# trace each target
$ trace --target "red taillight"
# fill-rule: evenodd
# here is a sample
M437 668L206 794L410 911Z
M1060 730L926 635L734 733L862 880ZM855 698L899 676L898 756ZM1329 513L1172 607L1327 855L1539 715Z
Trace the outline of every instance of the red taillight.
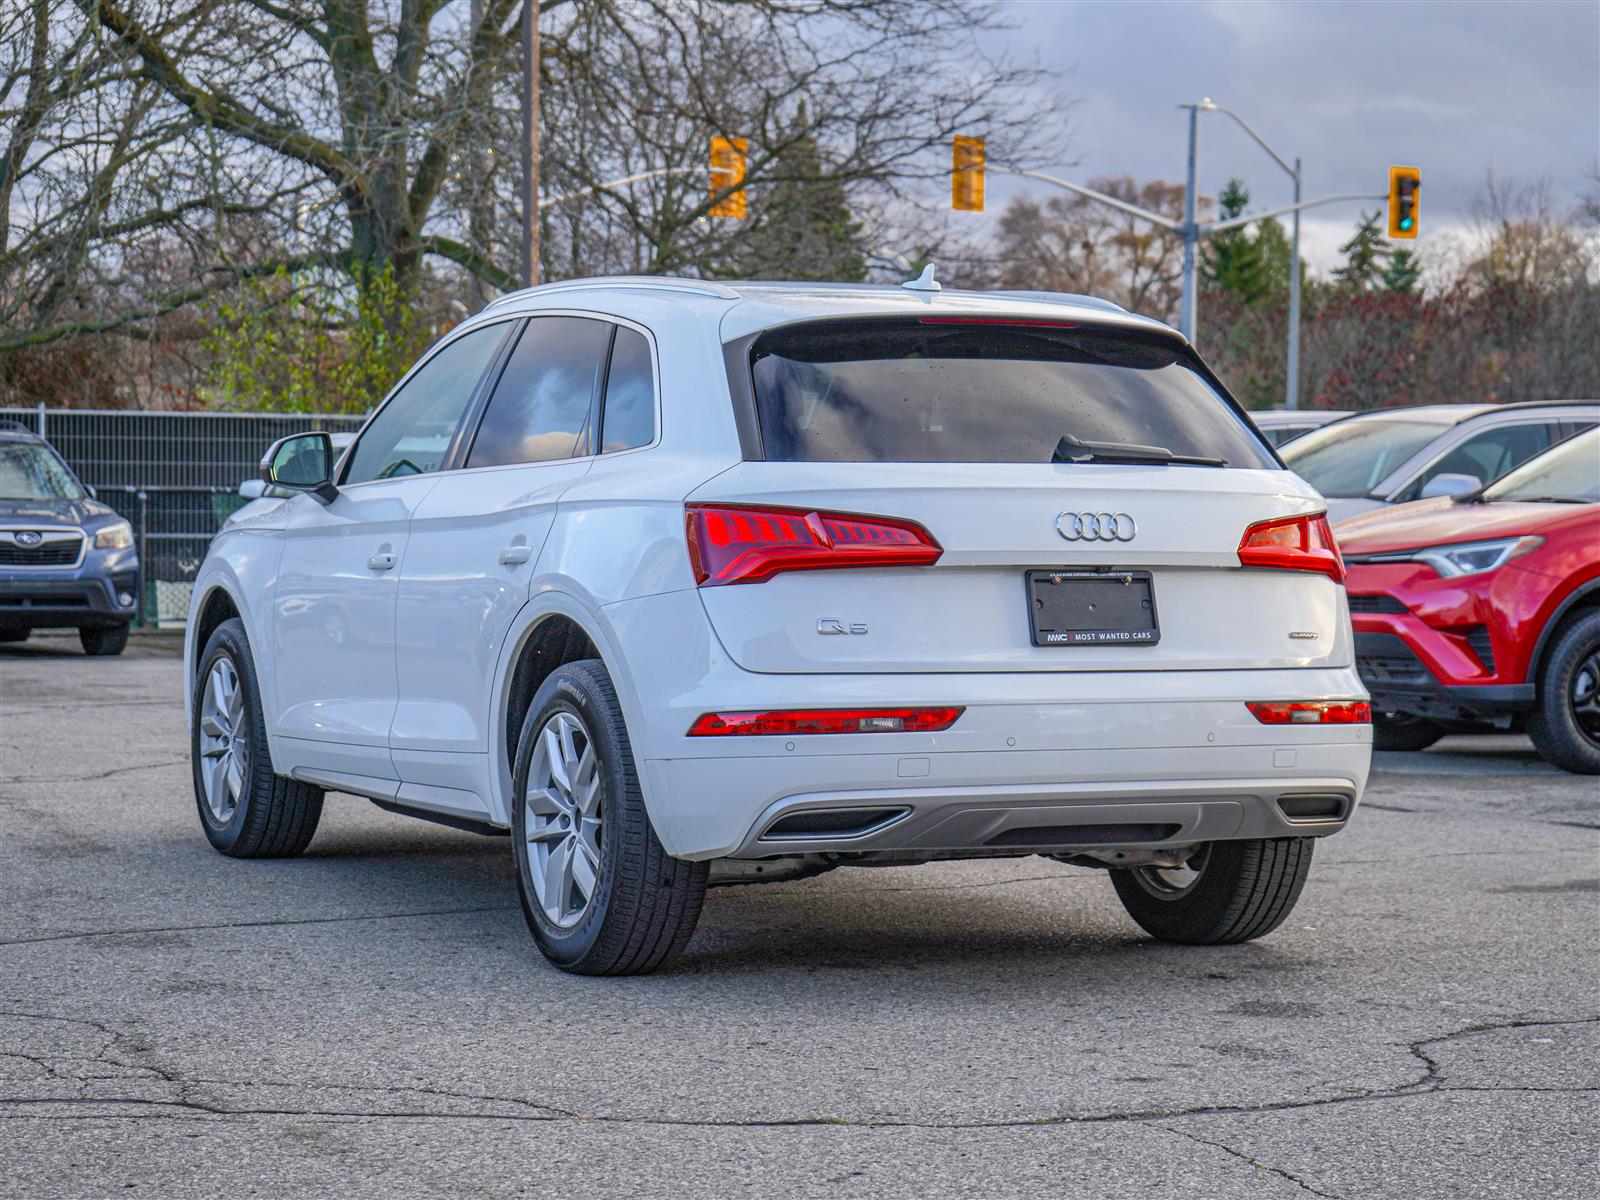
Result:
M1260 723L1269 725L1332 724L1371 724L1371 707L1367 701L1334 701L1330 702L1248 702L1247 706Z
M1312 571L1327 575L1337 583L1345 578L1344 564L1324 512L1313 515L1285 518L1256 523L1247 528L1237 550L1241 566L1275 569Z
M883 517L783 508L705 504L686 505L686 523L689 553L698 586L764 582L780 572L857 567L929 565L940 557L943 549L924 528L915 522Z
M944 707L843 709L813 709L706 713L695 720L688 734L695 737L722 736L840 734L887 732L935 732L948 729L964 711L963 707Z

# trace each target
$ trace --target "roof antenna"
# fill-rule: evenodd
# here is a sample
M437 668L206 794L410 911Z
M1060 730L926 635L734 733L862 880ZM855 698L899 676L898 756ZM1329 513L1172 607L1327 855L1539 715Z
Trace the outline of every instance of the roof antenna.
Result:
M905 281L901 286L908 290L928 292L937 292L942 290L942 285L934 278L935 270L935 263L929 262L916 279Z

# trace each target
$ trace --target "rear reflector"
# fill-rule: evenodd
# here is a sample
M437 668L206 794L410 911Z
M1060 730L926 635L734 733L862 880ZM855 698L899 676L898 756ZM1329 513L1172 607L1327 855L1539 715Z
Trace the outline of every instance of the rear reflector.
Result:
M1371 705L1365 701L1338 701L1334 702L1248 702L1247 706L1259 722L1267 725L1336 724L1371 724Z
M1344 565L1325 513L1285 518L1256 523L1248 527L1241 540L1237 553L1242 566L1275 569L1310 571L1327 575L1336 582L1343 582L1345 576Z
M690 558L698 586L763 582L784 571L894 566L931 565L942 555L942 548L924 528L915 522L884 517L799 509L707 504L686 505L686 528Z
M693 737L722 736L840 734L887 732L935 732L948 729L964 711L964 707L925 707L921 708L814 709L708 713L697 718L688 733Z

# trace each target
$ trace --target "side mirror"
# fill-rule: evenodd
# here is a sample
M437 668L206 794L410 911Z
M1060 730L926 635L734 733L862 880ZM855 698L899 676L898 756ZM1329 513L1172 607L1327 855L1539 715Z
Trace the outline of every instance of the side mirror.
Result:
M1449 496L1453 497L1477 491L1482 488L1482 480L1471 474L1443 472L1434 476L1424 485L1419 494L1419 499L1425 499Z
M329 503L339 494L331 479L334 459L330 436L320 431L289 435L274 442L259 464L259 480L268 488L282 488L290 491L310 493L323 504Z
M268 485L261 478L243 480L238 488L238 493L244 500L251 501L262 498L267 495Z

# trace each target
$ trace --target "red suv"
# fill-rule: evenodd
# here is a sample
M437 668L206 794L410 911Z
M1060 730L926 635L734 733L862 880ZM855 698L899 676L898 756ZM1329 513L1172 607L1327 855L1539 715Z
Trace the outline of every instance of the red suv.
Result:
M1471 495L1417 501L1341 521L1336 531L1348 568L1347 582L1360 676L1372 695L1376 748L1420 750L1448 732L1488 727L1525 728L1545 759L1570 771L1600 774L1600 429L1568 439Z

